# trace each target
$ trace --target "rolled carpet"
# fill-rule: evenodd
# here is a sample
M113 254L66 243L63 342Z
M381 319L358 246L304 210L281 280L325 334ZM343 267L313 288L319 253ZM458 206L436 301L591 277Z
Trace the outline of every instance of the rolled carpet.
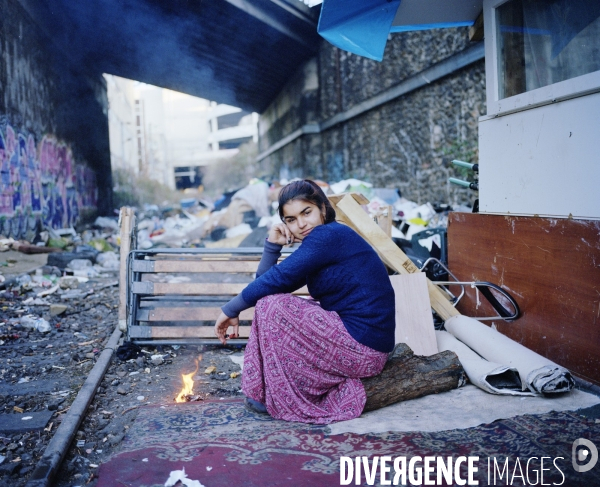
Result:
M439 352L448 350L453 351L458 357L471 383L476 386L489 393L495 394L532 396L536 394L529 391L522 391L522 382L516 369L486 360L472 350L448 332L444 331L436 331L435 334Z
M566 392L574 388L574 380L570 372L565 368L551 361L471 317L459 315L448 319L445 323L446 330L488 361L507 366L517 370L521 379L523 392L527 390L535 393L550 394Z

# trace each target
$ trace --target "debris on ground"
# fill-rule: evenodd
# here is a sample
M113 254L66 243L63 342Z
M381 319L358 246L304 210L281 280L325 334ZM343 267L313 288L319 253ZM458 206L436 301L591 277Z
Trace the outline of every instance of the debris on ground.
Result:
M56 275L54 266L41 266L29 273L19 275L0 295L0 485L24 486L94 365L118 322L117 313L119 302L117 271L105 269L103 275L89 278L76 276L67 267ZM194 393L189 400L204 400L211 397L227 397L241 395L241 377L230 378L241 369L215 347L172 347L168 346L142 347L132 344L140 352L121 359L115 354L56 477L55 486L93 485L98 466L117 450L139 407L149 403L172 403L181 387L181 376L201 353L200 363L204 369L213 366L216 375L225 375L227 382L196 379Z

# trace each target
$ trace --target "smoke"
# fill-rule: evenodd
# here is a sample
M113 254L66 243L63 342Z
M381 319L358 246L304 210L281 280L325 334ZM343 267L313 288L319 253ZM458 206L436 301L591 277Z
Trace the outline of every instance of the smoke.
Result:
M311 56L310 50L294 42L223 0L186 1L182 0L98 0L91 2L76 2L65 0L50 0L46 6L36 6L39 21L54 40L82 71L95 74L108 73L236 106L252 111L263 111L301 61ZM38 5L46 2L33 2Z

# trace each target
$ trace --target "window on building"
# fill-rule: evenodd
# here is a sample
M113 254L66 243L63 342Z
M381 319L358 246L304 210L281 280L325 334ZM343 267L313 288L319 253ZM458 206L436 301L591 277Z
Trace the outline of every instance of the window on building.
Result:
M217 118L217 122L218 130L227 129L225 128L235 127L239 125L241 119L245 116L249 114L249 112L243 111L238 112L229 114L221 116Z
M177 167L174 169L175 185L177 190L183 190L191 188L195 188L199 187L202 183L203 176L201 167Z
M499 100L600 70L600 0L511 0L496 8L496 23L498 62Z
M219 150L234 149L239 148L242 144L246 143L252 140L252 137L241 137L243 138L231 139L224 141L220 141L219 144Z

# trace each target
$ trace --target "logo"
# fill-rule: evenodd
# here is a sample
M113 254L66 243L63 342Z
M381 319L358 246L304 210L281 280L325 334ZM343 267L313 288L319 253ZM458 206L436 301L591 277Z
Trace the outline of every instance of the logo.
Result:
M590 441L583 438L579 438L573 442L572 451L572 463L575 471L581 473L591 470L596 464L598 460L598 451L595 445Z

